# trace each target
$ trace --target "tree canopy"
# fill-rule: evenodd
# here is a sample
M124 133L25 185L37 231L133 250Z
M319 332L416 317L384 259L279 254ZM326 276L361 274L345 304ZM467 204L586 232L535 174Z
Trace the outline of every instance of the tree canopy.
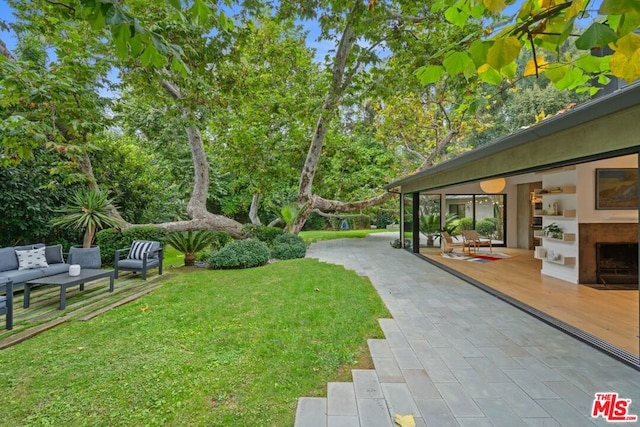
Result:
M384 1L217 2L201 0L119 1L112 0L10 1L17 21L9 25L18 34L19 44L13 52L0 42L0 160L5 164L20 162L45 149L56 155L49 169L68 184L77 183L110 191L120 209L111 206L111 214L130 223L150 222L168 230L221 229L239 237L243 223L277 220L283 207L295 203L298 212L291 230L298 232L312 213L361 211L391 199L380 187L393 178L430 166L582 99L567 93L592 93L614 76L630 81L640 78L639 39L640 7L637 1L604 1L593 11L588 1L525 0L517 10L503 0L437 0L431 3ZM323 62L317 60L306 41L309 22L319 29L319 41L332 47ZM140 176L125 183L137 171Z

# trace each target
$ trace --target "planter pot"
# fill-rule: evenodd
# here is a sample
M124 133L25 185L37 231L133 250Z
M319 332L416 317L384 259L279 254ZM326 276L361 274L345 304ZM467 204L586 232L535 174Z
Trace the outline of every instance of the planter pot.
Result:
M84 248L81 246L72 246L70 249L68 259L68 263L80 265L82 268L95 269L101 269L101 255L99 246L94 245L89 248Z

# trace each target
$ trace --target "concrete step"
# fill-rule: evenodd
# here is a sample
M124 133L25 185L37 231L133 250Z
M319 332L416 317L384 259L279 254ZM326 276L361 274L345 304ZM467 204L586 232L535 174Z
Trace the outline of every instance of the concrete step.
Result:
M298 399L298 403L297 407L294 427L327 427L327 398L311 397L303 397Z

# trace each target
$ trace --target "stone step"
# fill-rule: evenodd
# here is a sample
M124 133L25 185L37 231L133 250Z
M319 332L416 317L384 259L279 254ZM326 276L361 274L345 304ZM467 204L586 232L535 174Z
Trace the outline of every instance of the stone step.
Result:
M327 427L327 398L313 397L303 397L298 399L298 403L297 407L294 427Z

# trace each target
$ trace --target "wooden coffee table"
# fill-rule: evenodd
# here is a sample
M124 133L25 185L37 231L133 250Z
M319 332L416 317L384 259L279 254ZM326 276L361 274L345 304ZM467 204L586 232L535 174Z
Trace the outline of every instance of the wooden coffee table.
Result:
M66 308L66 289L71 286L80 285L80 291L84 290L84 284L101 278L110 277L110 283L109 292L113 292L114 288L114 270L94 269L82 269L80 275L76 276L69 276L68 272L58 274L50 276L32 280L24 284L24 298L23 307L28 308L30 304L30 292L32 287L49 285L60 286L60 302L59 309L62 310Z

